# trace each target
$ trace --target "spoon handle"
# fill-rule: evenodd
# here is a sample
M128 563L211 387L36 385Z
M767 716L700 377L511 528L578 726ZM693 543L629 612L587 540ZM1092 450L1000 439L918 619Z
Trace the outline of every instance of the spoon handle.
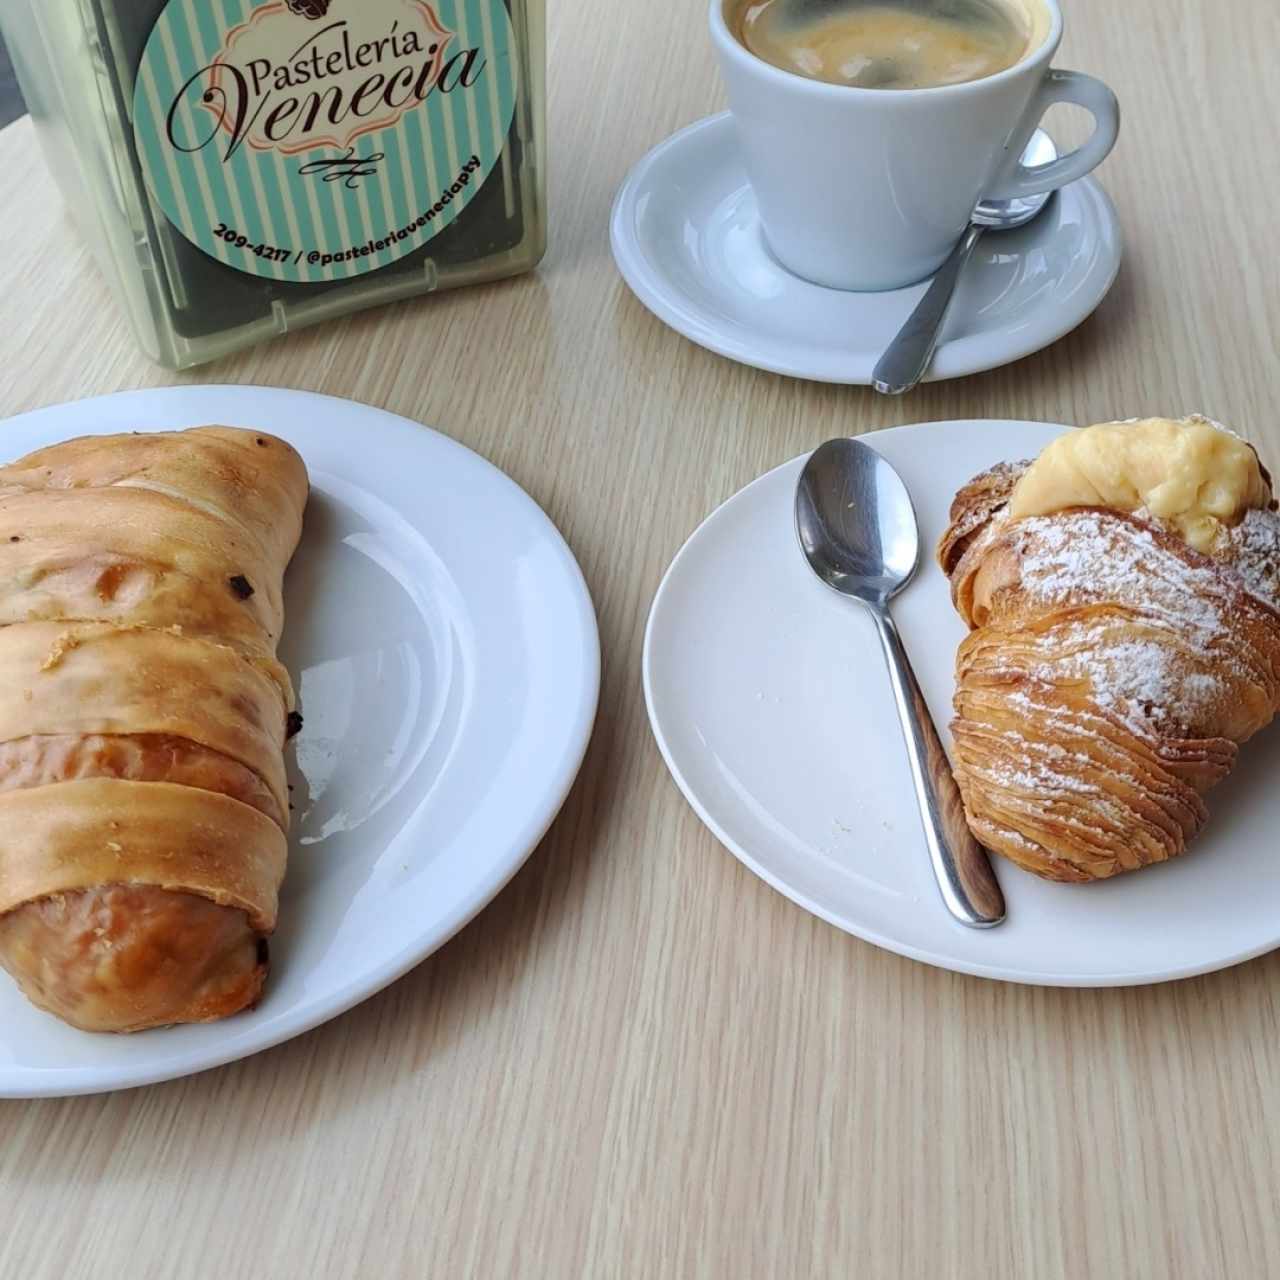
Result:
M957 783L895 625L887 609L873 609L885 654L908 753L929 852L942 897L951 914L962 924L977 929L991 928L1003 922L1006 906L986 851L979 845L968 828Z
M961 274L984 231L983 226L972 223L935 277L930 287L911 316L883 354L872 375L872 385L876 391L886 395L900 395L913 389L926 374L938 344L941 330Z

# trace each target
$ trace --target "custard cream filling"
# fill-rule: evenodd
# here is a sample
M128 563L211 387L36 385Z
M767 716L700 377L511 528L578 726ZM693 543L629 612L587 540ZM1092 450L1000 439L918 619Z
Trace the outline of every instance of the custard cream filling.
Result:
M1009 513L1014 518L1045 515L1076 507L1101 507L1126 512L1145 511L1176 529L1198 552L1211 552L1223 528L1238 525L1249 510L1269 507L1273 497L1254 450L1240 438L1205 418L1197 416L1178 421L1156 418L1131 422L1102 424L1064 435L1049 445L1019 481L1010 500Z

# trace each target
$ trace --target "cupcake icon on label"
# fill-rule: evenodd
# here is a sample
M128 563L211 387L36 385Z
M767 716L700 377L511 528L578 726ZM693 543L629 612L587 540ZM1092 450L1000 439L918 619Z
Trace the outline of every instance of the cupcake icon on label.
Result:
M287 0L289 9L294 13L312 20L317 20L325 17L330 7L331 0Z

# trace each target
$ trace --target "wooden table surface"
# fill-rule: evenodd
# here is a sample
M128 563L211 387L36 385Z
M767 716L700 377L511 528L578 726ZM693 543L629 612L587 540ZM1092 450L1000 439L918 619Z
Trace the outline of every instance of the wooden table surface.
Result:
M615 273L606 236L610 200L630 165L670 131L722 106L698 0L662 7L555 0L550 30L552 251L536 276L355 317L177 378L142 359L58 203L26 121L0 132L0 416L71 398L177 381L276 384L354 397L442 428L504 468L551 513L581 560L600 614L606 671L599 723L582 775L561 817L515 881L473 925L408 977L330 1025L256 1058L177 1083L109 1096L0 1106L0 1276L741 1277L1273 1277L1280 1274L1280 953L1211 977L1153 988L1094 992L1027 989L953 975L878 951L808 916L747 872L706 833L670 782L648 730L638 675L643 621L663 570L699 519L750 479L827 438L911 420L995 416L1079 422L1197 409L1236 425L1280 461L1280 271L1276 249L1279 5L1238 0L1226 12L1197 0L1073 0L1062 64L1106 77L1125 103L1125 136L1101 176L1118 203L1129 250L1119 284L1092 321L1053 348L1007 369L887 402L864 390L809 385L737 367L671 334L633 299Z

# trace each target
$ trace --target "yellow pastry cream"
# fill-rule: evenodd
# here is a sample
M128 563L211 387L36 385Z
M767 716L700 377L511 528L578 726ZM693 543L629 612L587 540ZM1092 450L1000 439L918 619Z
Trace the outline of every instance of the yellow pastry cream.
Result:
M1255 451L1240 438L1202 416L1177 421L1157 418L1131 422L1102 424L1066 434L1050 444L1019 481L1010 500L1009 513L1016 518L1050 514L1070 508L1093 506L1129 512L1143 510L1178 530L1190 545L1203 553L1211 552L1222 528L1237 525L1250 509L1269 507L1272 496Z

